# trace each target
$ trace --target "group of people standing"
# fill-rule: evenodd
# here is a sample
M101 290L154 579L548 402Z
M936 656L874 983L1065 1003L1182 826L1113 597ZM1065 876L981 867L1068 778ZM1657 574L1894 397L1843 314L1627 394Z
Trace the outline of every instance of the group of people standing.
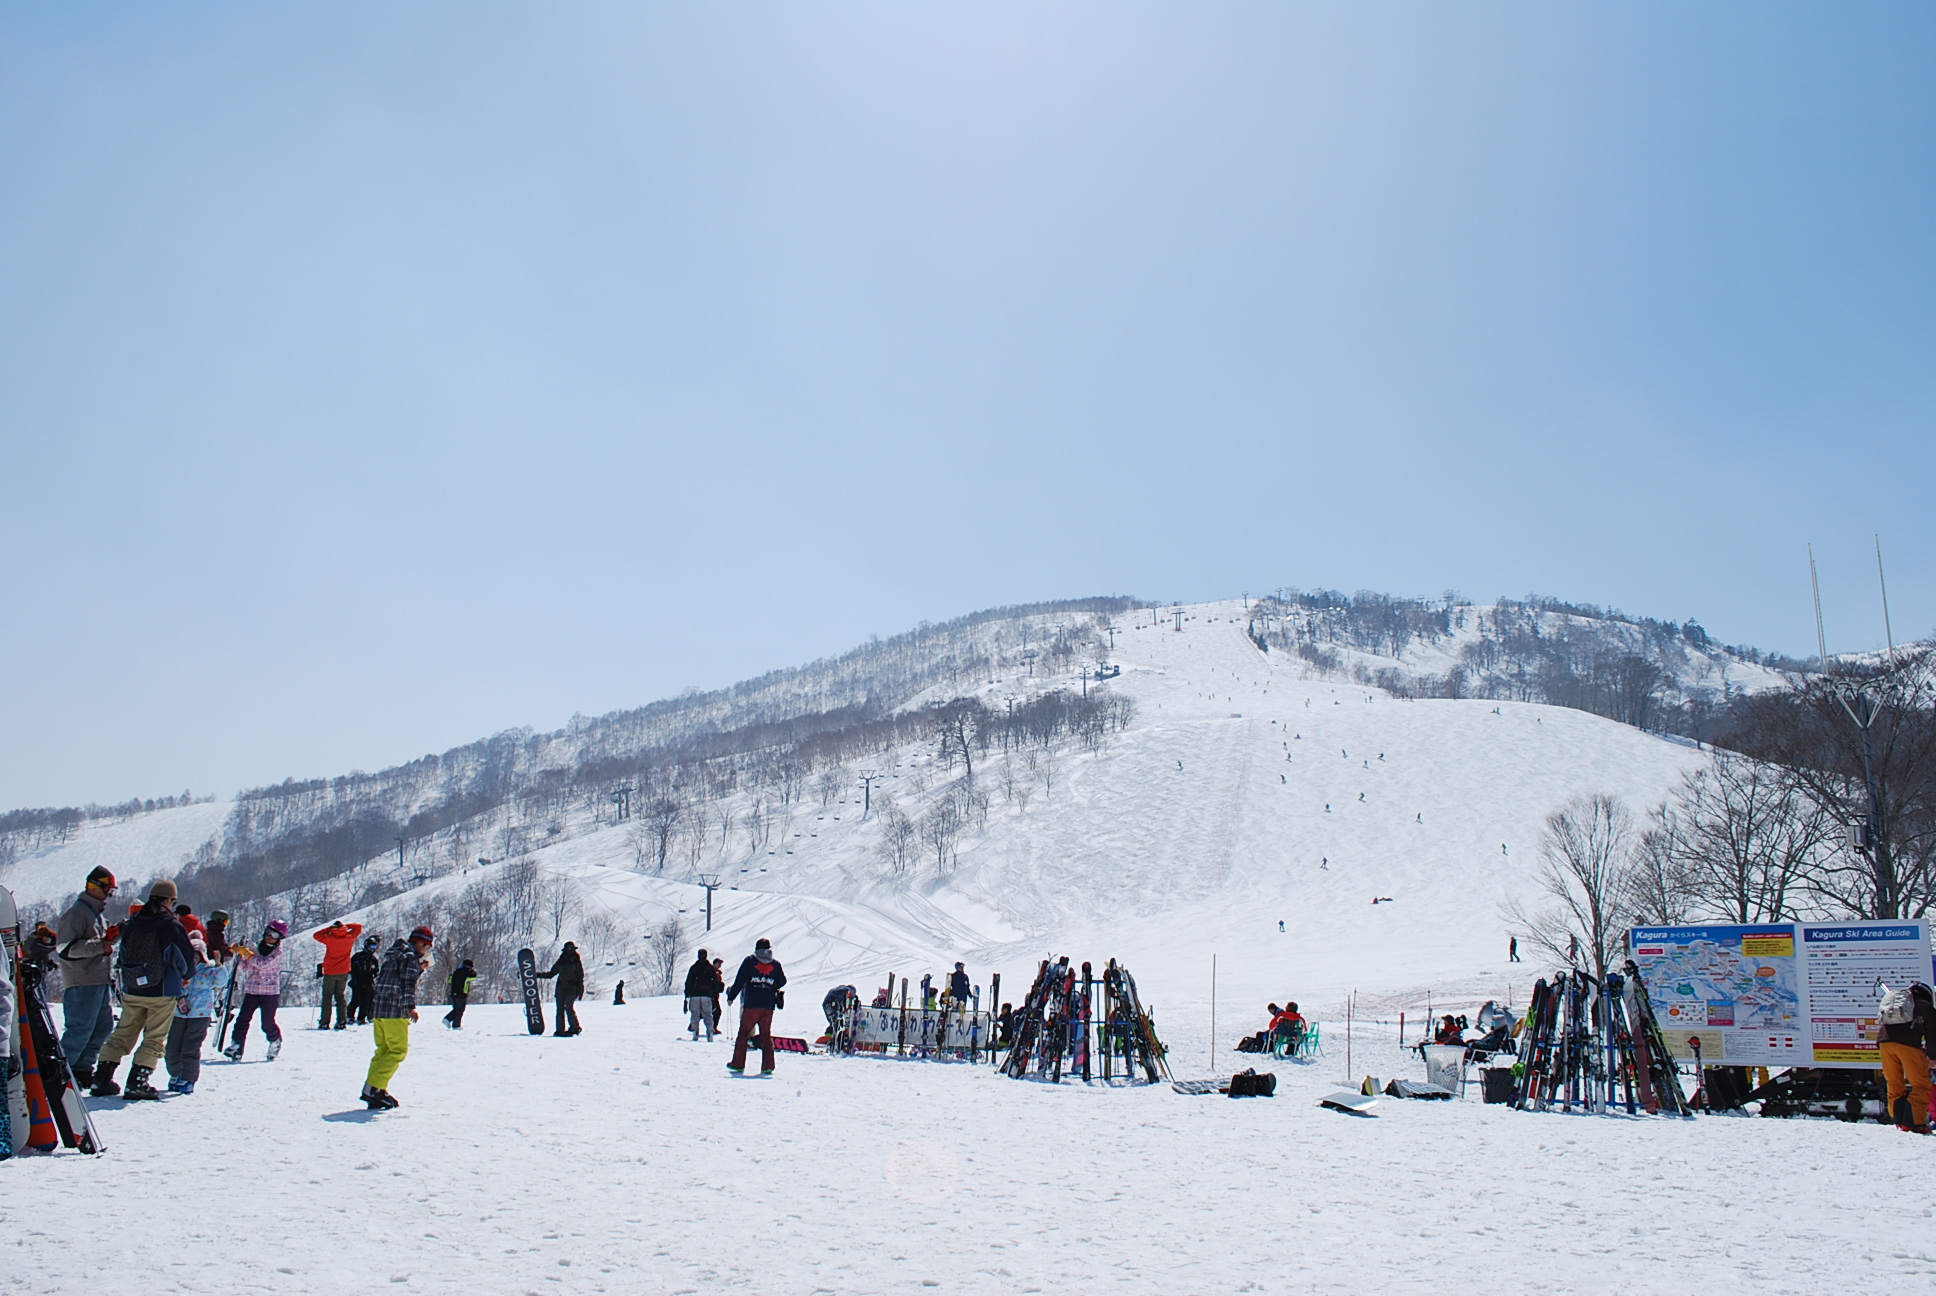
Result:
M93 1096L145 1101L161 1097L151 1081L155 1068L166 1062L169 1092L192 1095L200 1076L201 1053L216 1018L239 984L241 995L233 1036L221 1052L233 1061L244 1055L252 1024L259 1023L271 1062L279 1056L284 1036L277 1021L289 925L280 919L269 922L253 946L228 938L230 915L216 909L206 923L182 902L175 881L157 878L124 922L113 921L108 910L119 885L111 870L97 866L52 931L42 927L29 944L29 956L44 959L61 973L63 1022L61 1049L77 1082ZM378 959L374 935L355 948L364 928L339 921L313 935L325 947L323 1007L318 1029L344 1029L352 1022L372 1024L377 1044L361 1096L372 1109L399 1105L386 1089L408 1051L408 1025L417 1019L416 987L434 940L429 927L419 926ZM115 1080L121 1060L133 1057L125 1084ZM114 1006L117 987L122 1008L117 1020Z

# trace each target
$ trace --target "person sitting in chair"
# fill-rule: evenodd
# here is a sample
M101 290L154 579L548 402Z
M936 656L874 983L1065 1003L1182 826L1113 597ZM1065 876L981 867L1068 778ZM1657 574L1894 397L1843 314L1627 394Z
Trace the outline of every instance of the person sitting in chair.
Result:
M1296 1002L1292 1001L1274 1015L1271 1024L1271 1034L1273 1050L1278 1056L1291 1056L1297 1052L1302 1043L1306 1023L1299 1010Z

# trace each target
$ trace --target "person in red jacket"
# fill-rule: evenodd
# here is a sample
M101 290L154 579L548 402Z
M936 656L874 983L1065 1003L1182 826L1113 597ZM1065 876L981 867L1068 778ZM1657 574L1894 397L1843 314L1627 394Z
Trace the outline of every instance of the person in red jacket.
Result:
M321 1014L317 1029L330 1029L332 1004L335 1009L335 1029L344 1030L348 1023L346 994L356 942L364 929L361 924L337 921L313 934L313 939L323 944L326 952L322 966L323 982Z

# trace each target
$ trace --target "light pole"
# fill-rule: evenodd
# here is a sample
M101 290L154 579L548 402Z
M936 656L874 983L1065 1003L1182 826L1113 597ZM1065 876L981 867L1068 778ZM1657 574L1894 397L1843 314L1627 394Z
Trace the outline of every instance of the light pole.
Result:
M706 889L706 911L705 930L709 933L712 926L712 893L720 886L720 878L718 874L706 873L698 875L699 884Z

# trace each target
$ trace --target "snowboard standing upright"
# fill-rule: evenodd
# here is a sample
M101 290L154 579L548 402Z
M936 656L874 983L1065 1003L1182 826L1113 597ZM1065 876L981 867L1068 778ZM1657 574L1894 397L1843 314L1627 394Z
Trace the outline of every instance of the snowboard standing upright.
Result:
M528 947L519 950L517 957L528 1033L539 1037L545 1033L545 1020L539 996L538 974L534 952Z

